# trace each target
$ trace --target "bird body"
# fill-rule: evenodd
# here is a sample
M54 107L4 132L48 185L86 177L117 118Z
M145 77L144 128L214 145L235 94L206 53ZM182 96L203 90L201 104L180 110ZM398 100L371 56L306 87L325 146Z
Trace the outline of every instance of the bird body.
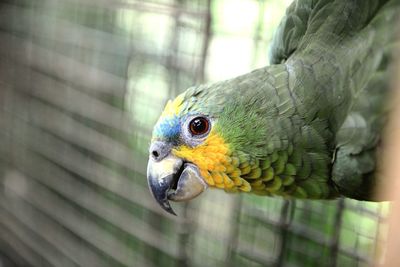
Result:
M306 0L294 2L288 9L274 37L271 53L271 65L232 79L215 83L191 87L168 104L154 128L148 170L149 185L156 199L166 210L171 211L167 200L183 201L195 197L208 187L221 188L228 192L250 192L261 195L279 195L287 197L326 199L343 195L358 199L372 199L377 177L374 173L378 156L378 146L387 111L389 57L395 44L394 25L400 9L400 0L381 1ZM168 165L167 171L162 163L165 158L175 163Z

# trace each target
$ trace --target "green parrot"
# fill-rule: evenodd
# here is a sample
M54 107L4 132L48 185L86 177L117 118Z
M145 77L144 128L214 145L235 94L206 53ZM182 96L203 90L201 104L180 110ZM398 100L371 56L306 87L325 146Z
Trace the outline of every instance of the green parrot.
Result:
M150 146L147 173L149 187L154 197L164 210L174 214L169 201L185 201L195 198L210 186L234 193L247 192L260 195L318 199L330 199L342 196L363 200L374 200L374 190L380 176L376 174L381 136L387 111L388 85L388 70L390 63L390 54L396 42L394 26L400 9L400 0L304 0L292 2L274 36L271 53L271 65L229 80L189 88L167 104L154 128Z

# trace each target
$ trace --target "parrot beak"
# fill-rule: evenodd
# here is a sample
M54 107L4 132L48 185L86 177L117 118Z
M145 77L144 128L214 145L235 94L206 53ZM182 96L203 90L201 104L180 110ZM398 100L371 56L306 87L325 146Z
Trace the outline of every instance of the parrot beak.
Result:
M194 198L204 191L207 187L207 185L202 178L197 167L193 164L189 163L184 163L183 160L169 153L164 156L165 152L165 149L158 149L159 153L157 158L151 152L147 168L147 178L149 187L152 194L155 199L162 208L171 214L176 215L170 205L169 200L176 201L186 201ZM161 145L156 143L155 147L159 147ZM152 144L151 148L154 147Z

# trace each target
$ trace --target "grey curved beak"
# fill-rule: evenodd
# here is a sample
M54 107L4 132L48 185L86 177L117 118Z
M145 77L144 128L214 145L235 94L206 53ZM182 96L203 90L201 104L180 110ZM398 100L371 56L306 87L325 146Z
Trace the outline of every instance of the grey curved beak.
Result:
M207 185L202 178L197 167L193 164L189 163L185 163L179 158L171 154L169 154L161 160L157 160L150 156L147 168L147 179L150 190L157 203L165 210L171 214L176 215L171 206L168 200L177 201L187 201L197 196L207 188Z
M176 214L171 207L167 198L167 194L173 185L174 175L178 173L179 169L182 167L183 161L175 156L170 155L159 162L150 157L147 168L147 178L149 187L151 192L153 196L157 202L163 209L172 214L176 216Z

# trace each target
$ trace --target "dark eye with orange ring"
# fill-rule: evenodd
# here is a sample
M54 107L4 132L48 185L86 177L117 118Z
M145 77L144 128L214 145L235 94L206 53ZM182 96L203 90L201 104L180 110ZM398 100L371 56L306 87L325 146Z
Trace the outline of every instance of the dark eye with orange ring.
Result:
M203 117L196 117L190 121L189 126L190 133L194 136L202 135L207 133L208 132L210 127L210 123L209 120Z

